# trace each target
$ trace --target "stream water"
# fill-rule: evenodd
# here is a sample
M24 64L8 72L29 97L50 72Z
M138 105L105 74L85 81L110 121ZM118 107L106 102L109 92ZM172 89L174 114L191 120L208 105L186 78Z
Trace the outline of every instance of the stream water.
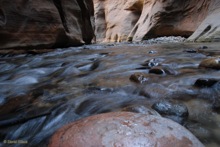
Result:
M144 107L150 108L154 103L165 100L182 103L187 106L189 113L188 119L182 124L203 142L208 147L216 147L220 146L220 85L220 81L210 87L197 87L193 86L196 80L200 78L209 78L220 79L220 71L211 69L198 68L199 63L204 59L214 56L220 55L220 43L196 44L179 43L177 44L161 44L157 45L135 44L126 44L88 45L80 47L73 47L62 49L56 49L51 52L34 55L30 54L10 55L1 55L0 61L0 146L11 146L15 147L20 146L47 146L49 137L59 128L64 125L71 122L84 117L100 113L115 111L123 111L129 107L143 108ZM165 73L159 74L149 73L149 66L155 66L162 69ZM138 73L144 76L140 83L134 81L130 77L133 73ZM19 143L12 143L5 144L4 141L9 141L21 140Z

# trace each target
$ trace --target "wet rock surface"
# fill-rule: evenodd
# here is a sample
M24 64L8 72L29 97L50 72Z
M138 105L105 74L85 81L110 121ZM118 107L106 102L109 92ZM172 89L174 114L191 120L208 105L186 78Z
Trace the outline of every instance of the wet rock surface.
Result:
M151 45L127 43L115 44L87 45L81 47L59 48L49 52L44 52L40 54L30 54L26 53L1 56L0 61L0 136L1 140L14 140L19 139L28 141L28 146L47 146L49 139L54 133L58 129L65 125L86 117L102 113L113 112L121 112L128 111L143 114L160 116L157 111L150 109L153 104L163 101L168 101L183 104L188 108L188 118L184 120L182 124L194 134L205 146L210 147L214 144L219 145L219 105L220 87L218 82L210 87L199 88L194 86L195 81L199 79L219 79L219 70L215 70L207 68L198 68L201 61L205 59L220 56L219 45L215 43L205 44L157 44ZM163 76L155 74L149 74L149 70L153 68L159 68L170 71ZM199 49L204 52L192 53L182 52L187 49L194 49L196 50L202 46L208 46L208 49ZM170 120L174 118L183 118L177 115L179 110L173 109L178 112L172 112L172 117L168 117ZM135 75L137 82L130 80L131 75ZM27 146L27 144L10 145L12 146L19 147ZM8 146L0 141L0 146ZM158 64L153 66L148 63L153 63ZM156 51L150 55L149 51Z
M148 79L145 77L143 73L135 73L131 75L129 79L134 82L139 83L143 83L147 82Z
M75 122L63 127L54 134L50 141L49 147L53 147L64 146L68 147L87 146L107 146L112 147L119 146L134 147L149 146L168 147L173 146L196 147L204 147L191 133L181 126L173 122L161 117L149 115L145 115L125 112L117 112L115 113L111 113L101 114L89 117Z
M161 75L165 74L165 71L163 69L159 68L153 68L149 70L149 73Z
M186 119L187 119L189 114L186 105L180 103L176 103L165 101L161 101L159 102L158 102L152 105L152 108L158 112L160 114L165 117L169 118L178 123L183 124Z
M199 80L198 78L194 84L194 86L202 88L205 87L211 87L219 81L218 79L207 79L209 78L205 79L201 78Z
M209 68L219 70L220 68L220 57L217 57L213 58L209 58L202 61L201 62L199 65L199 67Z

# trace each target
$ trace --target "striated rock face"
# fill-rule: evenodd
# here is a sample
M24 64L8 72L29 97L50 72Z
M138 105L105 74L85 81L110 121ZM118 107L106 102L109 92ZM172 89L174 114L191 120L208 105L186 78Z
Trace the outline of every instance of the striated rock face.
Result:
M174 146L183 147L204 147L191 133L181 126L174 122L159 116L147 115L140 114L127 112L112 112L114 113L109 113L97 115L82 119L65 126L56 132L51 139L49 146L50 147L99 147L103 146L108 147L153 147L155 146L160 147L170 147Z
M108 42L135 41L139 41L145 39L158 37L163 36L180 36L187 37L192 36L187 40L192 41L220 41L220 28L219 30L220 22L218 21L218 17L220 14L220 2L217 0L187 0L183 1L179 0L162 1L156 0L93 0L94 2L95 13L96 37L96 42Z
M101 41L108 42L118 42L127 40L129 34L138 20L142 11L143 4L143 0L134 0L136 1L128 0L94 0L95 19L96 33L96 41L99 42L103 42Z
M62 47L82 44L85 43L89 43L93 37L93 29L91 21L93 16L93 0L36 0L32 1L28 0L14 0L16 1L0 0L0 48L47 48Z
M85 43L90 43L94 36L94 27L96 36L93 41L102 42L139 41L145 39L163 36L180 36L187 37L192 36L187 40L192 41L220 41L220 23L218 20L220 13L220 2L217 0L171 0L167 1L163 0L44 0L37 0L33 1L27 0L16 0L12 2L5 0L0 0L0 49L17 48L49 48L73 46ZM95 13L95 26L93 16Z
M194 33L198 27L203 21L205 19L206 22L210 22L209 19L214 20L213 24L218 25L219 23L216 18L218 14L213 12L211 9L216 9L218 4L217 0L184 0L186 1L178 0L171 0L167 1L163 0L94 0L95 9L96 27L96 37L98 42L117 42L129 40L138 41L145 39L163 36L179 36L188 37Z
M220 1L218 0L211 0L211 3L208 10L208 14L207 16L198 28L194 33L188 40L190 41L203 42L219 42L220 40L220 20L219 22L220 14Z

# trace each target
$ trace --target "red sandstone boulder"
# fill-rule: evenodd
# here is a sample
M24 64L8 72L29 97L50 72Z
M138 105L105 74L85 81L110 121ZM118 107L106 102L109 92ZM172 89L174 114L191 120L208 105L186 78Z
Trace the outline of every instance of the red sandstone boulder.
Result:
M183 127L176 123L172 121L158 116L148 115L126 112L115 112L111 113L108 113L96 115L86 118L77 121L65 126L56 132L51 139L49 147L155 147L153 146L162 147L203 147L199 140L195 137L187 130Z
M84 43L89 43L92 39L94 35L92 26L91 19L93 15L93 4L92 0L34 0L30 1L24 0L17 0L13 1L5 0L1 0L0 3L0 49L7 48L48 48L63 47L83 44Z

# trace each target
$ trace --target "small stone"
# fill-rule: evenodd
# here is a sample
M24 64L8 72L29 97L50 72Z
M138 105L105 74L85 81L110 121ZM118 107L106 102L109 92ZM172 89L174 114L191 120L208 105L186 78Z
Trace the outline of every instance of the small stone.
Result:
M158 52L156 51L150 51L147 53L152 54L154 54Z
M142 65L141 63L142 66L151 67L158 66L159 65L159 61L158 63L157 59L153 59L145 61Z
M157 68L153 68L149 70L149 73L162 75L163 74L165 74L165 71L163 69Z
M206 46L200 46L199 49L208 49L208 47Z
M184 51L184 52L191 53L197 53L197 50L193 49L187 49L185 50Z
M206 87L211 87L219 81L220 80L215 79L211 79L201 78L199 80L198 78L194 84L194 86L201 88Z
M199 67L210 68L219 70L220 68L220 57L216 57L214 58L209 58L202 61L199 65Z
M160 114L165 117L172 119L172 120L177 122L181 124L187 119L188 115L188 111L187 107L183 104L179 103L175 103L166 101L161 101L159 102L158 102L152 105L152 108L158 112Z
M138 83L142 83L140 84L147 82L148 79L141 73L135 73L131 75L129 79L134 82Z

